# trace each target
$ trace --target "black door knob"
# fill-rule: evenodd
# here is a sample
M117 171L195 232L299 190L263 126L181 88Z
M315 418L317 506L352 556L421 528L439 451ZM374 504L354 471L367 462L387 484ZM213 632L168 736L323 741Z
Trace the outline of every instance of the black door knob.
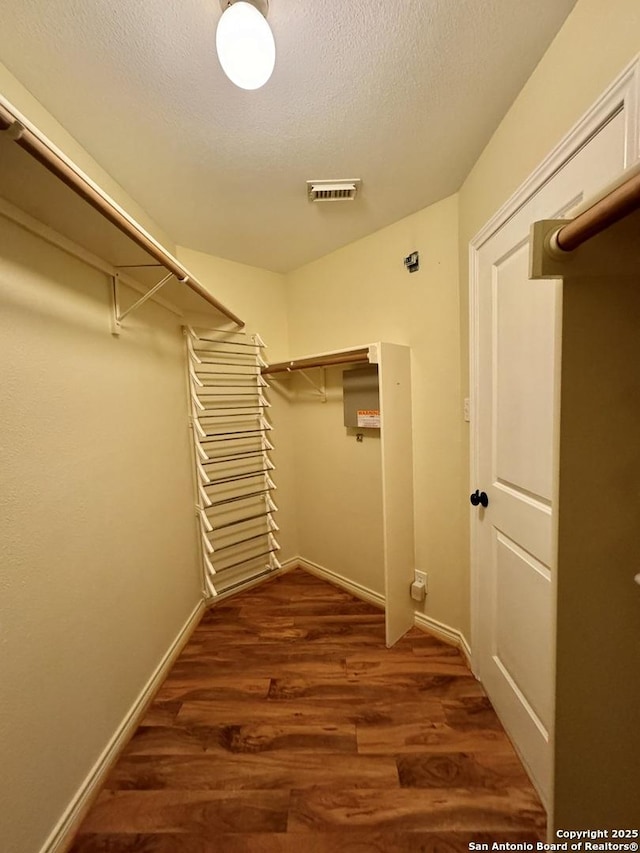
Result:
M487 494L483 491L476 490L473 494L470 495L470 501L473 506L477 506L481 505L485 509L489 503Z

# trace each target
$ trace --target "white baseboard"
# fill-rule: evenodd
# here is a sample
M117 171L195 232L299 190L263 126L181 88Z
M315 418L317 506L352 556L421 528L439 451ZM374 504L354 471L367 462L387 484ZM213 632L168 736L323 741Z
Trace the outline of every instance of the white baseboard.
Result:
M80 824L123 748L139 724L157 690L186 643L199 620L205 606L203 600L196 606L137 698L93 767L81 785L73 799L41 849L40 853L63 853L69 847Z
M293 557L282 562L279 568L273 570L252 579L250 578L244 583L237 587L228 591L224 591L215 596L205 598L205 604L206 608L213 607L218 603L222 602L240 593L245 592L296 568L298 564L298 558Z
M384 609L385 605L385 597L378 593L335 572L301 557L287 561L291 569L297 566L319 577L344 589L356 597ZM415 612L414 617L415 626L460 649L470 667L471 653L469 645L465 637L461 632L422 613Z
M416 612L414 618L414 623L418 628L434 635L445 642L458 648L466 658L469 665L471 661L471 649L464 635L459 631L424 614Z
M366 601L378 607L384 608L385 604L385 600L384 596L366 587L324 567L298 556L295 561L297 566L331 583L344 589L352 594L356 597Z

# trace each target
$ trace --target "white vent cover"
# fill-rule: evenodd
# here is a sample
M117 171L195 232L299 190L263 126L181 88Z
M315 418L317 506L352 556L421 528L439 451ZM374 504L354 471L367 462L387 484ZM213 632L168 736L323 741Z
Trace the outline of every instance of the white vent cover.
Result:
M361 183L361 179L349 179L347 180L313 180L307 181L307 191L309 201L317 202L332 201L350 201L355 199Z

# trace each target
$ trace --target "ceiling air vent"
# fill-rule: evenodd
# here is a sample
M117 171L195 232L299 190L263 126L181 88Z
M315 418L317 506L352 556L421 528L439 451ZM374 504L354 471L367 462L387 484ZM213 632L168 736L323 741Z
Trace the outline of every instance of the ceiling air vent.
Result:
M350 179L348 180L313 180L307 181L307 191L309 201L318 202L333 201L331 202L348 201L355 200L362 179Z

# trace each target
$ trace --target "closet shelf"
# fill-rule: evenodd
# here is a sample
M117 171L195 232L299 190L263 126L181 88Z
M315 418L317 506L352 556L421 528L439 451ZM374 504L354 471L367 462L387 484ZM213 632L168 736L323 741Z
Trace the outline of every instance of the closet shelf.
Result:
M14 107L0 95L1 214L100 269L145 292L150 286L157 285L163 268L176 280L163 284L163 297L179 309L180 314L191 312L218 318L220 314L240 328L245 323L205 288L185 267Z

